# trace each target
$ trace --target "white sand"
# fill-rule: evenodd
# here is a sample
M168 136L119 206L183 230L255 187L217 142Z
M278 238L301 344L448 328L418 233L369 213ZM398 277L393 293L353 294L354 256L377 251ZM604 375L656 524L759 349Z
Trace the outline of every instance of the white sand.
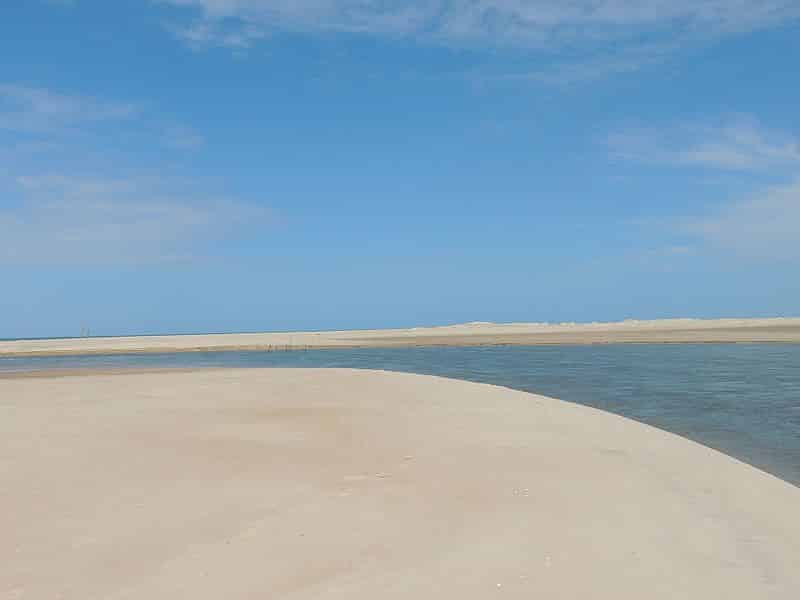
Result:
M263 350L293 348L376 347L432 345L564 344L613 343L738 342L800 342L800 318L773 318L769 319L723 319L713 320L681 319L579 324L516 323L512 324L472 323L440 327L400 329L314 332L188 335L13 341L0 342L0 356L149 352L173 352L211 350Z
M3 600L260 599L532 599L800 599L800 489L683 438L595 410L503 388L422 376L346 370L219 370L213 371L0 379L0 596Z

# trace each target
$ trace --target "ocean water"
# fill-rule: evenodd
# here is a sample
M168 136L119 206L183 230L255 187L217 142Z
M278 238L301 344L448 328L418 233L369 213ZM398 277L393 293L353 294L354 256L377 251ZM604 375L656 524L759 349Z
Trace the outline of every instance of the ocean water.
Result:
M450 347L344 349L283 352L222 352L70 357L0 358L0 372L46 369L182 367L343 367L393 370L436 375L482 382L538 393L606 410L671 431L722 451L800 486L800 344L676 344L672 345L633 345Z

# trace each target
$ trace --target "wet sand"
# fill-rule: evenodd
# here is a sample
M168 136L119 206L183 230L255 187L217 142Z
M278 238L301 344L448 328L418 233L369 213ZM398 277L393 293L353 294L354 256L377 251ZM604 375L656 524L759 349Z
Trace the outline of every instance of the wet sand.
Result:
M438 327L402 329L312 332L219 334L91 338L39 340L0 341L0 356L30 356L240 350L264 351L294 349L376 347L567 344L638 343L708 343L753 342L800 343L800 318L776 318L772 319L728 319L712 320L682 319L647 321L627 321L615 323L551 324L529 323L506 324L476 323Z
M504 388L419 375L353 370L252 369L22 376L0 380L0 598L86 600L262 598L313 599L440 598L787 599L800 597L800 489L715 451L665 432L596 410Z

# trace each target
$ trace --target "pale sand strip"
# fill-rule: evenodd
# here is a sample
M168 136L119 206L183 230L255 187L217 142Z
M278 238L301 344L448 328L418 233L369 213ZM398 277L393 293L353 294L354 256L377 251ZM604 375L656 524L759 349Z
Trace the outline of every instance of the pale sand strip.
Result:
M507 324L476 323L439 327L403 329L278 333L217 334L10 341L0 342L0 356L104 354L230 350L267 350L362 347L392 347L434 345L502 345L629 343L652 343L773 342L800 343L800 318L775 318L771 319L728 319L710 320L682 319L581 324L549 324L529 323Z
M36 600L311 599L631 599L798 599L800 593L800 489L685 439L603 412L504 388L408 374L341 370L218 370L193 372L0 379L0 598Z

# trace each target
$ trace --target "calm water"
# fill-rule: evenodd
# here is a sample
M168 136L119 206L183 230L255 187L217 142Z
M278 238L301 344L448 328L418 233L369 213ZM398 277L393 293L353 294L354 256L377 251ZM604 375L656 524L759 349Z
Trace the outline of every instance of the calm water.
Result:
M495 384L535 392L611 411L694 439L800 485L800 345L737 344L645 345L425 348L321 350L298 352L230 352L72 357L0 358L0 371L63 368L160 367L339 367L376 368L446 376Z

